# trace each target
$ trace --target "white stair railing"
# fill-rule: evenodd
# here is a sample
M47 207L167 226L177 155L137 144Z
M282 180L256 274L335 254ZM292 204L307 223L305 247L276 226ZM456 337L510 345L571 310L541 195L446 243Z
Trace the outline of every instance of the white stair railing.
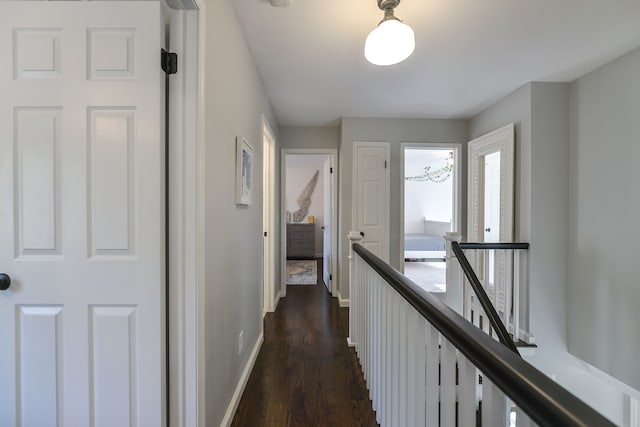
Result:
M515 353L474 326L450 308L361 246L356 243L350 255L350 342L355 348L380 426L472 427L478 425L489 427L516 426L545 425L582 425L613 426L608 421L526 362Z

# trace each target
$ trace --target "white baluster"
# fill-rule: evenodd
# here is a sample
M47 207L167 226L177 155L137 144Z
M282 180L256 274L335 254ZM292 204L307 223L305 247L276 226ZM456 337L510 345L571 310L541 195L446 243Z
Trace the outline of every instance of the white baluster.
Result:
M493 292L492 299L492 304L498 313L505 310L504 305L505 293L505 289L507 285L507 279L509 276L505 258L507 253L503 250L490 250L493 254L494 266L494 283L492 291ZM501 272L500 266L503 264L504 268Z
M361 361L365 355L363 351L364 329L367 308L365 302L362 298L362 292L364 288L370 281L369 268L365 269L363 264L364 262L358 255L354 255L356 258L355 269L356 267L356 275L359 276L359 280L356 280L357 285L354 291L355 304L353 308L355 313L356 322L354 326L355 343L357 352L359 354ZM350 306L354 303L350 302Z
M350 291L353 289L355 280L354 281L355 268L353 267L355 254L352 247L352 244L361 240L362 236L356 231L351 231L348 236L350 242L348 260L349 258L349 285ZM357 301L352 301L353 295L350 295L349 320L349 336L347 339L348 345L351 347L355 346L356 342L352 340L353 334L356 330L357 323L356 316L356 309L354 309L354 304L357 308Z
M424 426L426 422L425 411L426 385L425 381L426 369L426 332L427 324L425 320L413 307L409 307L407 315L407 333L409 350L407 356L408 391L407 394L407 415L406 426Z
M394 290L392 293L391 303L392 301L391 326L392 335L391 356L391 412L391 421L390 426L399 426L399 414L400 408L399 401L400 383L399 385L400 377L399 373L400 363L400 334L401 332L399 327L400 307L400 300L402 297Z
M463 426L474 426L476 423L476 412L477 408L476 389L478 381L478 376L476 367L461 354L458 354L458 375L459 379L458 390L458 412L459 420L458 425Z
M489 335L491 335L491 328L492 330L490 323L489 318L479 302L478 301L476 309L477 308L478 309L482 316L482 330Z
M486 269L481 269L482 265L483 255L483 250L473 250L473 257L469 257L468 252L469 251L465 251L465 254L470 261L473 269L478 277L481 283L484 283L486 279L486 274L485 276Z
M455 427L456 381L456 348L447 340L441 336L440 369L440 388L441 422L441 427Z
M486 250L477 250L476 253L480 257L482 264L482 277L481 282L484 288L486 293L489 295L491 287L491 278L489 273L490 271L490 261L491 257L489 255L490 251ZM497 270L494 270L494 283L495 281L495 275L497 272ZM474 269L479 276L479 270Z
M523 410L517 407L515 408L516 420L516 426L519 427L532 427L536 425L528 416Z
M378 351L379 359L378 384L378 423L381 423L383 419L385 400L385 367L386 360L385 356L386 334L386 321L385 317L386 299L386 287L384 283L380 283L379 288L379 314L377 320L379 324L379 340Z
M521 293L520 270L520 257L522 253L521 251L514 251L514 271L513 275L514 279L513 298L513 334L515 342L519 341L521 337L520 328L520 303L521 305L520 297Z
M512 267L514 262L514 258L515 250L507 250L505 254L506 261L509 271L507 275L507 281L505 284L504 309L503 322L508 332L510 330L510 326L512 323L511 319L511 315L513 311L513 302L512 298L515 282L513 274ZM514 336L515 339L515 333Z
M398 328L399 332L399 354L398 367L399 371L398 375L399 381L398 406L399 419L397 425L406 427L407 423L409 378L411 374L408 371L408 360L409 346L407 337L408 331L408 322L407 324L408 311L412 307L402 298L400 298L399 313L399 324Z
M478 300L476 293L472 290L470 291L471 297L471 308L473 312L471 317L473 318L472 323L479 328L481 327L481 323L480 319L482 318L482 309L481 305Z
M483 376L482 393L482 426L508 427L509 413L509 403L502 391L495 386L486 376Z
M445 258L446 262L446 288L445 301L450 307L463 316L464 294L464 286L463 273L452 249L452 242L455 241L460 242L462 239L462 235L457 232L445 232L446 254Z
M367 275L367 271L362 264L364 262L357 254L353 253L353 259L349 263L353 265L354 285L350 289L350 297L349 312L351 318L351 312L354 313L353 319L354 319L353 327L350 327L351 334L350 335L351 342L361 363L362 363L362 351L361 342L362 336L361 329L363 321L364 306L359 297L360 291L368 279Z
M380 282L375 282L372 291L372 303L373 309L369 320L373 326L373 329L370 343L371 347L372 365L370 396L375 410L379 408L378 402L380 382L380 336L381 332L380 323Z
M386 358L385 375L385 426L392 426L392 416L393 370L393 362L392 358L393 346L393 341L392 337L393 331L392 326L393 304L392 295L394 291L387 285L386 306L386 314L385 318L386 326L387 344L385 347Z
M426 386L425 391L426 421L425 425L428 427L438 427L439 411L438 407L439 399L439 382L438 373L440 360L439 341L439 333L430 324L426 323L426 327L425 331L426 337L426 342L425 351L426 349L425 378Z

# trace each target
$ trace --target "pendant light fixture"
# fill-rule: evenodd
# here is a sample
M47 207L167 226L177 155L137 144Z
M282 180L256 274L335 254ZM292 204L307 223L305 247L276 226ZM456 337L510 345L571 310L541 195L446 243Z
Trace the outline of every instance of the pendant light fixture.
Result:
M394 8L398 6L401 0L377 0L379 8L384 11L384 18L375 29L371 31L366 40L364 52L365 57L371 64L383 66L392 65L403 61L409 57L413 52L415 48L415 37L412 28L395 17L393 12Z

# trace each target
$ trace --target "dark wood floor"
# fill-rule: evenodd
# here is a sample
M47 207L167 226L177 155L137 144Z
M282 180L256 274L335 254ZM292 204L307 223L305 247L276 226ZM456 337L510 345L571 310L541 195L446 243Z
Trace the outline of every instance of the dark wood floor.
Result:
M287 289L287 297L281 300L275 313L268 313L265 318L264 342L231 426L377 426L360 367L354 351L347 346L346 339L348 332L348 309L339 307L336 299L331 297L322 283L321 273L322 269L319 264L319 280L316 286L290 285Z

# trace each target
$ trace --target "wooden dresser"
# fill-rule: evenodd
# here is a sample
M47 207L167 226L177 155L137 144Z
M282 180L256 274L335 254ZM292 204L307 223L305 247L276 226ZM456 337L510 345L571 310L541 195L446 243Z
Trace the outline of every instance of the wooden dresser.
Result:
M287 226L287 248L286 246L287 259L315 259L315 224L299 223L288 223Z

